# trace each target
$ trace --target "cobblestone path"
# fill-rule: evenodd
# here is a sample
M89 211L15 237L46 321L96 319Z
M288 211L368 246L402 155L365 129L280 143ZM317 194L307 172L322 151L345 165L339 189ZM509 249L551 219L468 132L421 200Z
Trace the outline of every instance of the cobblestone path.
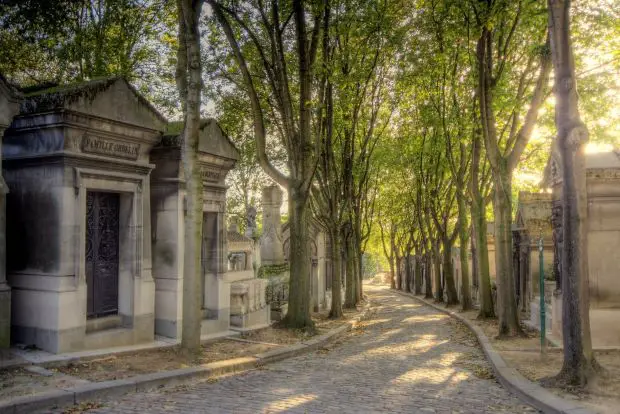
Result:
M490 377L490 369L470 332L446 315L382 287L367 285L366 292L377 307L373 317L346 337L320 351L266 366L260 369L211 381L194 382L174 388L129 395L114 401L104 401L104 406L88 413L366 413L375 412L398 413L511 413L535 412L532 408L524 405Z

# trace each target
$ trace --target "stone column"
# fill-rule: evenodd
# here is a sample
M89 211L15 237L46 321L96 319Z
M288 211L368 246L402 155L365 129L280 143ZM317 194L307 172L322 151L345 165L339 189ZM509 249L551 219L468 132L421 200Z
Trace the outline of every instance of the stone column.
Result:
M9 190L2 176L2 139L5 129L9 127L13 118L18 112L19 94L5 81L4 77L0 73L0 349L10 346L11 308L11 290L7 282L6 275L6 195Z
M263 188L262 194L263 212L263 233L261 237L261 244L260 248L261 260L263 265L271 265L284 263L284 258L281 219L280 209L282 204L283 196L282 190L278 186L274 185Z
M11 290L6 278L6 195L8 192L8 188L1 173L2 169L2 139L5 128L0 124L0 349L10 347L11 309Z

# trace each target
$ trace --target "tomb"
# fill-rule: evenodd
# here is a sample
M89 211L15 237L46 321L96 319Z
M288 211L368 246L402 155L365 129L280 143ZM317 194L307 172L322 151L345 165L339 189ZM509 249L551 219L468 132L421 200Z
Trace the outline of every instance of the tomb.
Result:
M331 307L331 261L329 255L327 254L329 246L328 241L329 238L314 219L310 219L309 226L309 240L311 248L311 256L309 259L311 263L310 287L311 291L311 311L318 312ZM283 237L283 248L285 257L288 263L289 257L290 235L289 222L284 224L282 231ZM340 292L344 295L345 290L343 288ZM346 280L346 278L343 271L343 280Z
M258 270L258 277L267 280L266 301L270 304L271 312L271 319L280 320L285 316L288 308L289 267L284 255L282 227L280 210L282 206L283 192L277 185L263 187L262 194L263 220L263 231L260 240L260 264Z
M6 205L5 198L9 190L1 174L2 168L2 139L5 129L9 127L13 118L19 112L19 94L14 87L7 82L0 73L0 348L7 348L10 344L11 306L11 289L7 282L6 273L6 243L5 230L6 226L5 205Z
M182 322L184 229L185 187L184 171L181 157L182 123L171 123L162 140L151 152L151 161L156 167L151 176L152 218L153 275L155 282L155 332L166 337L180 338ZM228 332L230 319L230 281L227 276L227 263L226 244L227 233L225 225L226 190L225 177L239 158L238 150L214 120L208 119L201 123L200 128L198 160L203 187L202 270L202 313L201 336L212 336Z
M13 341L55 353L134 344L153 340L155 284L152 277L151 260L150 174L154 167L149 161L150 150L160 140L167 121L122 78L109 78L69 85L25 89L19 113L5 132L3 159L6 183L11 190L7 197L7 278L13 289L12 306L12 329Z
M267 279L255 278L256 261L254 260L255 244L254 240L239 233L238 226L233 221L227 233L228 247L228 271L226 278L231 284L230 311L230 321L231 329L247 330L270 325L270 310L266 300Z
M530 315L530 321L533 326L540 327L540 259L539 242L542 237L543 244L543 271L545 280L545 297L547 304L551 304L552 290L554 283L546 280L552 280L554 274L553 267L554 260L553 247L552 218L552 193L534 193L521 191L518 197L517 210L513 227L513 272L518 306L520 311ZM546 328L551 329L551 312L547 312Z
M620 346L620 330L616 321L620 316L620 285L617 278L620 273L620 209L620 149L606 152L586 154L587 226L588 269L590 292L590 323L593 347ZM559 259L563 248L561 225L562 164L560 158L554 153L549 160L542 185L553 189L554 222L555 250ZM552 318L553 336L561 337L562 306L561 281L559 276L556 280L556 290L553 295ZM561 271L560 260L557 260L554 265L558 267L557 276Z

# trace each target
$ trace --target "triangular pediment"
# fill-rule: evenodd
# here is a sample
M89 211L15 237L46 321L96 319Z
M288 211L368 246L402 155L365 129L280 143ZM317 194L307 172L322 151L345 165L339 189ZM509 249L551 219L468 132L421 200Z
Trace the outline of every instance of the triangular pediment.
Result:
M79 83L35 89L25 90L25 98L21 106L21 114L27 114L64 109L78 112L154 130L163 131L167 120L142 96L123 78L117 77L100 79Z
M236 161L239 159L239 151L231 140L214 119L209 118L201 121L199 136L199 143L198 148L201 153L213 155L217 157L224 158ZM167 147L181 147L184 128L184 124L181 120L176 122L170 122L164 135L162 141L162 146Z
M199 142L199 151L202 152L233 160L239 160L239 151L217 122L213 119L206 119L201 124Z

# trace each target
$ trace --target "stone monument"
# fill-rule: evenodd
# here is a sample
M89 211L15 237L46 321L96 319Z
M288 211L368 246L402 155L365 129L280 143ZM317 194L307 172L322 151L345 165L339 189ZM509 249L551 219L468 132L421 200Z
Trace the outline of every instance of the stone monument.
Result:
M11 123L13 118L17 113L19 109L18 100L19 96L16 90L0 75L0 348L5 348L10 345L11 307L11 291L6 278L6 245L5 230L6 218L5 213L6 201L5 197L9 190L1 174L2 168L2 138L4 131Z
M228 257L229 263L226 277L230 284L230 321L231 329L242 330L250 330L270 325L270 309L266 300L266 291L268 283L267 279L256 278L254 271L254 261L255 241L251 238L240 234L236 222L232 221L228 230L227 239Z
M268 283L266 297L271 306L271 319L279 320L286 315L288 304L289 267L284 254L282 228L280 210L283 198L283 192L276 184L263 188L262 194L263 214L263 233L260 240L260 246L261 266L258 272L259 278L267 279Z
M104 78L81 83L33 88L25 93L19 114L5 132L3 158L4 176L11 190L7 197L7 278L12 287L12 334L15 342L34 346L53 353L60 353L114 346L125 346L153 340L155 287L152 275L150 233L151 222L150 191L150 176L153 166L149 161L150 150L160 139L166 120L123 78Z
M246 210L246 223L245 236L251 238L255 237L256 229L256 220L257 212L256 208L252 206L248 206Z
M261 245L260 252L263 265L278 265L284 263L284 258L282 232L281 217L280 211L283 198L283 191L276 185L264 187L262 192L263 214L263 233L261 237Z
M151 151L150 161L156 167L151 175L152 191L152 212L153 222L151 239L153 248L153 275L156 287L155 318L155 332L159 335L174 338L181 338L183 291L183 275L184 217L186 186L182 159L183 123L170 123L160 143ZM201 120L199 131L198 162L202 184L203 208L201 290L201 336L218 335L228 331L230 319L230 282L227 278L227 233L225 224L226 198L226 176L239 158L239 151L214 119Z

